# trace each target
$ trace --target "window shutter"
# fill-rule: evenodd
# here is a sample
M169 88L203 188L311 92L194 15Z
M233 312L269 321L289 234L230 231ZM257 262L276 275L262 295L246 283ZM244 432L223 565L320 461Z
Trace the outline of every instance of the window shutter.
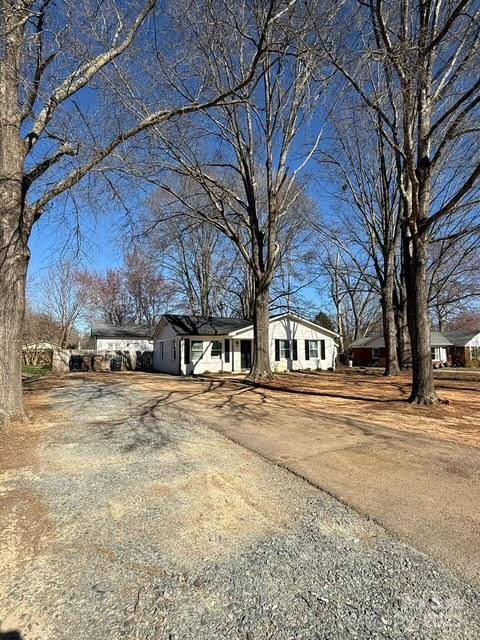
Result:
M296 361L298 360L298 356L297 341L296 339L293 339L292 342L293 360Z
M275 361L280 361L280 341L279 339L275 339Z
M309 360L310 358L309 340L305 340L305 360Z
M190 364L190 340L188 339L184 339L184 363L186 364Z
M225 363L229 363L230 361L230 341L229 339L225 339L224 342L224 359Z
M321 340L320 342L321 350L321 360L325 360L325 340Z

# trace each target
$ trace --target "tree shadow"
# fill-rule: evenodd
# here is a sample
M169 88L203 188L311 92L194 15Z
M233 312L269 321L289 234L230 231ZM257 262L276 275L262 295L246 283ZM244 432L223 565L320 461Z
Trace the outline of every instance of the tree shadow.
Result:
M0 632L0 640L23 640L23 636L21 635L19 631L13 630L12 631Z
M406 403L408 398L380 398L368 395L357 395L350 393L337 392L318 389L309 389L293 386L287 386L283 384L272 383L274 384L254 382L247 380L231 380L230 382L246 386L247 385L259 389L264 389L273 392L323 397L352 400L364 402L372 402L388 404L400 403ZM401 383L396 383L395 385L400 393L406 397L407 391L402 387L406 386Z

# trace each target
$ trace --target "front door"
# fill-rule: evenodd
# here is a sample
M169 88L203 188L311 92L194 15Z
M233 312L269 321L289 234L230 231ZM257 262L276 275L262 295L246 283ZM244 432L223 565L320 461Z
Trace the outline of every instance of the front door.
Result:
M252 353L251 340L240 340L241 362L241 369L251 369L251 359Z

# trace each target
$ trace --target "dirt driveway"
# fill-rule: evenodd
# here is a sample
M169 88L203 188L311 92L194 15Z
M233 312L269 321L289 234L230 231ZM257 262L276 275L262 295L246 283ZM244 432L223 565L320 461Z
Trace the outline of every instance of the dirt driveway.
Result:
M171 377L160 382L150 375L134 381L141 388L157 389L166 403L183 408L199 416L222 434L297 474L379 522L391 532L443 562L476 585L480 585L480 383L470 380L461 381L447 380L438 382L439 395L450 403L434 408L413 408L406 403L409 388L406 376L389 379L377 375L333 374L279 375L269 389L246 387L240 379L183 380Z
M236 444L203 424L213 401L235 422L237 400L224 391L211 393L212 384L173 380L164 376L82 375L40 381L29 387L28 404L35 418L31 425L18 426L3 434L0 447L0 509L3 517L0 535L0 638L9 631L17 631L23 640L118 640L258 640L374 638L475 639L480 625L480 594L429 557L392 538L385 530L296 476ZM256 425L268 430L269 397L258 396L265 420ZM247 393L235 386L231 394Z

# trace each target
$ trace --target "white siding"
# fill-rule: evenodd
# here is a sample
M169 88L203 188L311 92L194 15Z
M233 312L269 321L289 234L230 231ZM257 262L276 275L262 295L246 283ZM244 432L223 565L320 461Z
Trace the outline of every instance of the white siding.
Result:
M212 373L225 372L232 372L232 353L230 353L230 363L225 363L225 339L230 339L230 352L232 348L232 340L225 336L191 336L188 338L190 341L190 364L184 364L184 341L182 341L182 370L184 374L189 374L193 373L198 374L210 372ZM202 342L202 350L200 359L194 362L192 356L192 342ZM220 341L222 346L222 352L221 357L212 357L212 343L215 341Z
M153 341L146 339L137 339L103 338L96 338L96 349L100 351L149 351L153 350Z
M336 349L333 338L325 333L310 326L295 320L287 318L270 323L270 348L271 358L274 368L279 371L289 369L293 370L312 369L321 369L325 370L335 366ZM275 339L285 339L290 341L290 360L282 359L275 361ZM318 341L318 358L313 358L311 355L309 360L306 359L305 344L306 340L313 341ZM293 352L292 341L297 340L297 359L293 361ZM321 357L321 349L320 342L323 339L325 343L325 356L323 360Z
M324 370L335 367L336 347L332 336L322 331L321 327L316 328L309 323L305 323L300 320L286 317L270 321L269 343L271 366L276 371L311 369L312 370L320 369ZM321 360L320 343L319 346L319 358L305 359L305 340L325 340L325 358ZM237 334L234 338L235 344L235 371L239 371L240 357L240 339L253 338L253 329L250 328ZM277 340L289 340L291 358L275 360L275 342ZM293 340L297 340L297 359L293 361Z
M160 339L156 338L154 342L153 369L156 371L174 374L180 374L181 349L181 339L177 337L168 337L170 338Z
M180 372L185 375L194 374L241 371L241 340L253 340L253 328L248 328L232 336L177 336L177 358L173 360L172 349L172 340L176 334L171 326L167 323L159 325L155 334L154 345L154 371L177 374ZM313 370L320 369L326 370L335 366L336 348L333 336L311 323L288 317L271 320L269 336L271 363L273 370L277 371L309 369ZM277 339L290 341L291 358L275 361L275 343ZM305 341L319 340L318 349L318 356L306 360ZM202 348L201 355L196 362L192 362L192 342L202 342ZM217 340L222 343L222 352L221 357L212 357L212 343ZM185 364L185 340L190 340L190 363ZM225 362L225 339L230 341L230 362ZM297 340L297 358L293 361L293 340ZM321 358L320 340L325 342L325 357Z
M466 346L469 347L474 347L479 348L480 346L480 333L479 333L467 342Z

